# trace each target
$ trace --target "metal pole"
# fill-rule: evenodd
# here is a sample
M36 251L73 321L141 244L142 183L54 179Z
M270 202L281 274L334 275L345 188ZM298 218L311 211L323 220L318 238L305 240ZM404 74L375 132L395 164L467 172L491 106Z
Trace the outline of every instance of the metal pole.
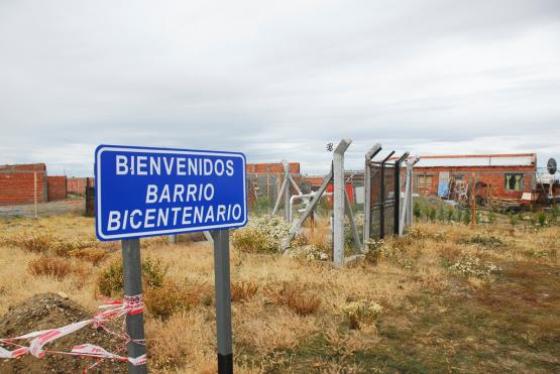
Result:
M350 145L351 141L350 139L343 139L337 146L333 155L333 196L334 200L333 209L333 258L336 266L342 266L344 262L344 225L345 203L345 190L344 167L344 153Z
M395 170L394 168L395 176L395 184L394 195L395 199L394 214L394 234L399 236L400 232L400 220L399 222L400 214L400 207L401 209L400 200L401 195L400 176L400 172L401 168L400 168L402 161L408 157L409 153L407 152L402 155L395 163Z
M376 144L365 154L364 179L364 214L363 237L363 242L365 246L370 237L371 213L371 168L370 161L380 152L382 148L380 144Z
M230 267L229 250L229 230L213 230L214 246L215 289L216 295L216 313L218 364L218 374L233 374L232 336L231 315Z
M130 297L137 297L141 298L142 294L141 268L140 245L140 239L128 239L122 241L123 271L125 298ZM144 334L143 313L141 312L133 315L129 314L126 315L126 329L131 341L127 344L129 358L137 358L147 353L144 338ZM147 364L135 366L130 361L128 364L128 372L132 374L143 374L147 373Z
M290 181L289 166L287 161L283 160L282 163L284 167L284 178L285 182L284 197L284 218L286 222L290 222L289 218L290 214L289 209L290 211L290 205L289 207L290 201Z
M395 184L394 193L394 197L395 201L394 204L394 234L397 235L399 234L399 224L400 202L400 159L395 162L394 170L395 176L394 174L395 179L394 184Z

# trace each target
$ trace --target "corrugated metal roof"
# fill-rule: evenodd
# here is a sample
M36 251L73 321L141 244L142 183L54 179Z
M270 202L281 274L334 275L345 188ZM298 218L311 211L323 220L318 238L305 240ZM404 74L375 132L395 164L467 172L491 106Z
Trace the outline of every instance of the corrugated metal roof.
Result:
M536 157L534 154L521 154L517 155L476 155L454 156L420 156L420 160L415 167L480 167L503 166L531 166L535 165Z

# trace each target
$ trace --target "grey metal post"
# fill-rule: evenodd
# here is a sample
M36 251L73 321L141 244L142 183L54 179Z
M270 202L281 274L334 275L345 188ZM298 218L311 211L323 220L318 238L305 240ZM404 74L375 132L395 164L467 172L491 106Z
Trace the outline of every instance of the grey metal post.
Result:
M324 178L318 190L316 191L314 196L309 204L305 210L298 219L293 222L287 236L282 241L280 248L280 250L284 250L288 248L291 241L300 230L302 225L309 216L313 213L314 209L317 205L321 197L326 190L329 183L332 181L333 175L332 164L331 169L327 175Z
M142 294L140 243L140 239L128 239L122 241L123 270L124 288L124 295L130 297L141 296ZM126 314L126 325L127 333L131 340L127 345L128 351L128 357L134 358L138 358L146 353L146 347L144 341L144 334L143 313L133 314L135 315ZM147 364L135 366L129 362L128 365L128 372L132 374L142 374L147 373Z
M396 151L391 151L387 157L382 160L380 168L380 205L380 236L379 234L380 239L383 239L385 235L385 177L385 164Z
M344 263L344 225L345 201L344 154L351 143L351 139L344 139L339 142L333 154L333 187L334 191L333 195L334 199L333 214L334 214L333 225L333 258L336 266L342 266Z
M394 213L394 234L399 236L400 232L400 211L401 207L400 202L401 191L400 180L400 168L402 161L408 157L409 153L405 152L395 163L395 186L394 190L395 190L394 194L395 198Z
M168 235L168 244L176 244L177 240L177 236L175 235Z
M284 194L287 187L288 189L288 182L285 178L282 182L282 186L280 187L280 191L278 191L278 195L276 198L276 203L274 203L274 207L272 210L272 215L274 216L280 207L280 202L282 201L282 197Z
M409 203L408 215L407 226L411 226L413 222L413 209L414 205L413 196L414 180L414 176L413 171L414 165L420 161L420 157L415 157L410 163L408 172L410 173L410 180L409 199L408 203Z
M286 222L289 222L289 218L290 214L289 210L290 208L290 182L289 165L287 161L283 160L282 162L284 169L284 179L286 183L285 182L284 197L284 218Z
M381 144L377 143L365 154L364 179L364 214L363 237L363 242L365 246L370 237L371 215L371 168L370 161L382 150Z
M404 198L403 207L400 218L399 231L399 236L403 236L405 226L407 225L408 210L410 209L409 204L409 196L411 185L411 179L409 162L410 161L406 160L405 183L405 191Z
M220 374L233 374L232 334L231 315L230 267L229 250L229 230L221 230L213 231L214 245L215 290L216 294L216 313L218 372Z

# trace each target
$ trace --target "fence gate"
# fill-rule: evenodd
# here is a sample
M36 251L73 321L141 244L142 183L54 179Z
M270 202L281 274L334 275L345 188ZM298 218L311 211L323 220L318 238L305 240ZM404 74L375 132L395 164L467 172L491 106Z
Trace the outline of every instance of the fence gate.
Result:
M382 239L388 235L399 235L400 213L403 208L401 202L401 192L405 186L406 174L405 170L402 166L402 161L408 157L408 152L397 159L392 158L394 151L381 160L373 160L366 163L366 167L370 169L366 174L370 179L364 183L369 183L369 191L365 192L369 194L369 201L365 204L366 214L370 213L367 222L369 226L368 235L370 239Z

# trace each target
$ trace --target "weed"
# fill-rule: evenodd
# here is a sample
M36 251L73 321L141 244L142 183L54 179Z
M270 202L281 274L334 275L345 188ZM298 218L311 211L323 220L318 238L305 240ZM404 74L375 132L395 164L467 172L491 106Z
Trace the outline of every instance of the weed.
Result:
M318 309L321 303L321 301L319 297L308 292L305 292L305 288L303 285L299 284L284 283L281 289L274 295L277 303L281 305L285 305L301 316L309 315L315 313Z
M35 253L46 253L52 245L53 241L53 237L49 235L37 235L33 236L23 235L13 240L12 243L27 251Z
M70 263L66 260L54 257L41 257L37 259L30 262L28 266L28 270L32 275L41 276L50 276L60 280L64 279L66 276L72 272L72 267Z
M104 269L100 273L96 283L97 289L102 295L110 297L116 295L121 295L123 288L123 270L122 259L118 259L113 261ZM149 257L142 261L142 278L146 289L150 287L161 287L164 281L166 270L161 266L160 262Z
M504 242L499 238L495 236L488 236L477 234L467 239L461 239L457 242L461 244L466 244L479 245L488 248L495 248L504 246Z
M68 253L71 256L92 263L93 265L97 265L109 256L109 254L106 249L96 248L85 248L81 249L76 249Z
M370 324L374 322L381 313L383 309L380 305L374 302L367 300L358 300L356 301L349 301L342 307L342 311L349 324L350 329L359 329L361 324Z
M176 312L187 309L199 303L200 299L198 292L189 292L171 280L166 280L161 287L151 287L146 289L145 294L145 302L147 309L153 316L164 320L168 318Z
M540 227L544 227L545 226L547 222L547 218L545 213L543 212L539 212L537 216L538 223Z
M501 269L494 264L490 263L484 263L477 257L470 254L465 254L449 267L448 270L453 273L466 277L475 277L482 278L488 276L493 273L499 272Z
M246 301L252 298L256 293L258 289L258 285L252 281L240 281L236 282L233 282L231 286L231 300L234 302L241 302Z
M265 232L254 227L247 227L234 231L232 238L232 243L235 248L241 251L250 253L263 252L271 252L276 250L275 243L272 242Z

